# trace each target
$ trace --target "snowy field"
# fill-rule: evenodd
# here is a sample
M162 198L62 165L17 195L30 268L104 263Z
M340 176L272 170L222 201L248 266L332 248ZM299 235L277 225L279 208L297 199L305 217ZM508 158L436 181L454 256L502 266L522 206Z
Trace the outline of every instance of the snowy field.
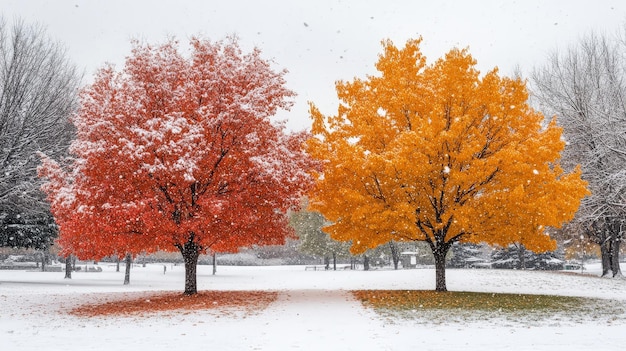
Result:
M211 275L211 266L198 266L198 290L270 290L279 292L278 299L266 309L252 314L240 313L223 314L211 310L157 314L146 316L85 318L66 314L67 309L89 302L99 302L123 294L133 296L150 291L183 291L185 274L181 266L167 265L167 272L163 274L163 265L135 266L131 274L131 286L122 286L123 272L115 272L115 266L102 264L104 271L98 273L74 272L72 280L65 280L61 272L0 271L0 350L134 350L320 350L568 350L624 350L626 346L626 319L604 322L589 320L500 323L492 321L426 322L418 320L388 320L361 306L348 291L359 289L434 289L434 271L430 269L357 271L305 271L304 266L253 267L218 267L218 275ZM616 299L626 302L626 279L604 279L596 277L546 272L491 270L451 270L447 271L448 289L454 291L548 294Z

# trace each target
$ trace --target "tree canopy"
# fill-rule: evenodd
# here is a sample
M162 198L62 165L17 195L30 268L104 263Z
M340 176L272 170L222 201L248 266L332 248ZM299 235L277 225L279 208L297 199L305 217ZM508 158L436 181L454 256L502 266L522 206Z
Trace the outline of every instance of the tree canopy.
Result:
M249 53L242 53L235 38L214 42L198 39L191 39L191 57L185 58L178 50L177 41L171 40L157 47L136 42L123 70L119 72L107 65L97 75L94 82L80 93L80 110L74 118L78 139L70 146L74 158L67 167L46 158L40 173L49 179L46 187L60 230L59 242L66 250L77 253L100 256L123 252L163 250L179 250L185 259L186 275L185 294L196 294L195 268L199 254L209 249L213 252L235 251L244 246L255 245L282 244L286 237L293 235L286 216L287 209L298 206L302 191L310 181L307 172L310 162L303 149L304 133L286 134L284 126L269 120L278 109L289 109L293 92L284 87L284 71L274 72L256 49Z
M565 145L555 121L545 121L544 116L530 107L525 83L517 78L501 77L496 68L481 76L468 50L454 49L429 66L419 47L421 39L407 41L405 48L398 48L390 41L383 41L383 52L376 65L379 74L350 82L337 82L336 89L340 102L336 116L325 116L311 103L312 135L307 147L313 157L323 163L323 171L315 173L316 183L310 194L312 209L321 212L332 224L324 228L335 240L352 241L352 251L358 253L390 241L426 241L435 256L437 275L436 290L445 290L445 256L454 242L488 243L503 246L516 242L536 252L555 248L555 243L545 232L546 225L557 227L573 217L582 198L587 194L586 183L580 179L580 170L565 172L559 164L560 153Z

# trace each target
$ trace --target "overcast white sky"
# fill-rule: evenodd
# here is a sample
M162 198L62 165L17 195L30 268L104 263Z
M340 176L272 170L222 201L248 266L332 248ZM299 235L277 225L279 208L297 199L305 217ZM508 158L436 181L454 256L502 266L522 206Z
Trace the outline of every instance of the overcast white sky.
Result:
M243 48L260 47L265 58L275 60L277 68L288 68L288 87L297 93L296 103L290 112L282 112L279 116L287 121L290 129L304 129L310 126L307 101L312 101L327 114L335 114L337 102L333 82L375 73L374 65L381 50L380 40L389 38L402 47L407 39L422 36L424 40L422 48L431 63L454 46L468 47L483 72L496 66L505 74L511 74L517 65L525 72L544 63L547 55L558 48L564 48L591 30L612 35L626 22L626 0L520 0L516 1L494 0L471 1L373 0L220 0L0 0L0 10L6 21L18 18L44 25L49 35L66 46L70 57L85 73L85 83L89 82L94 72L106 62L115 63L120 69L130 49L130 39L139 39L152 43L174 36L183 41L194 35L201 35L212 40L219 40L230 34L238 34Z

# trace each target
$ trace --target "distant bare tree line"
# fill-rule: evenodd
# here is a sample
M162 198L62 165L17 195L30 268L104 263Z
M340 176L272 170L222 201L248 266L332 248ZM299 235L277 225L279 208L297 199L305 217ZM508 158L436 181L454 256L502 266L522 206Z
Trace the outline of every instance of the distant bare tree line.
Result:
M50 40L41 26L28 25L21 21L15 21L10 27L5 20L0 19L0 222L2 226L0 233L0 246L40 246L40 240L28 240L25 236L40 236L54 228L49 211L49 206L39 187L41 182L37 177L36 169L40 162L37 153L41 151L58 159L67 153L67 148L73 136L73 127L68 118L76 107L80 79L75 67L68 59L64 48L58 43ZM47 244L51 240L44 240Z
M561 52L554 52L545 66L534 71L532 75L532 90L541 110L548 115L553 113L564 130L564 136L567 143L564 153L564 164L582 164L583 176L593 194L584 199L575 219L569 226L574 232L583 234L601 247L604 276L620 276L619 251L626 226L626 24L620 33L614 36L590 34L580 39L578 43Z

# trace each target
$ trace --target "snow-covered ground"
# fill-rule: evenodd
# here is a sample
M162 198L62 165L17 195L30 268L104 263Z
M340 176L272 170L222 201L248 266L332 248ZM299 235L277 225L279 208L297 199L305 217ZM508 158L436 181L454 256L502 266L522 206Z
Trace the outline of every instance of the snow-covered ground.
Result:
M278 299L266 309L253 314L237 313L221 314L212 310L158 314L147 316L83 318L66 314L67 309L88 302L103 301L123 293L133 296L146 291L183 291L184 274L182 266L167 265L167 272L163 274L163 264L133 267L130 286L122 286L123 273L115 271L113 266L102 264L104 271L99 273L74 272L71 280L63 280L63 273L14 271L0 271L0 350L151 350L374 350L623 350L626 346L626 320L622 318L612 322L585 320L539 323L532 321L500 324L493 321L471 321L432 323L416 320L390 320L362 307L348 291L356 289L434 289L434 271L430 269L357 271L305 271L304 266L251 267L218 267L218 275L212 276L210 266L199 266L198 280L199 290L266 290L279 291ZM626 301L626 279L604 279L595 277L545 272L494 270L451 270L447 271L448 289L458 291L508 292L594 297Z

